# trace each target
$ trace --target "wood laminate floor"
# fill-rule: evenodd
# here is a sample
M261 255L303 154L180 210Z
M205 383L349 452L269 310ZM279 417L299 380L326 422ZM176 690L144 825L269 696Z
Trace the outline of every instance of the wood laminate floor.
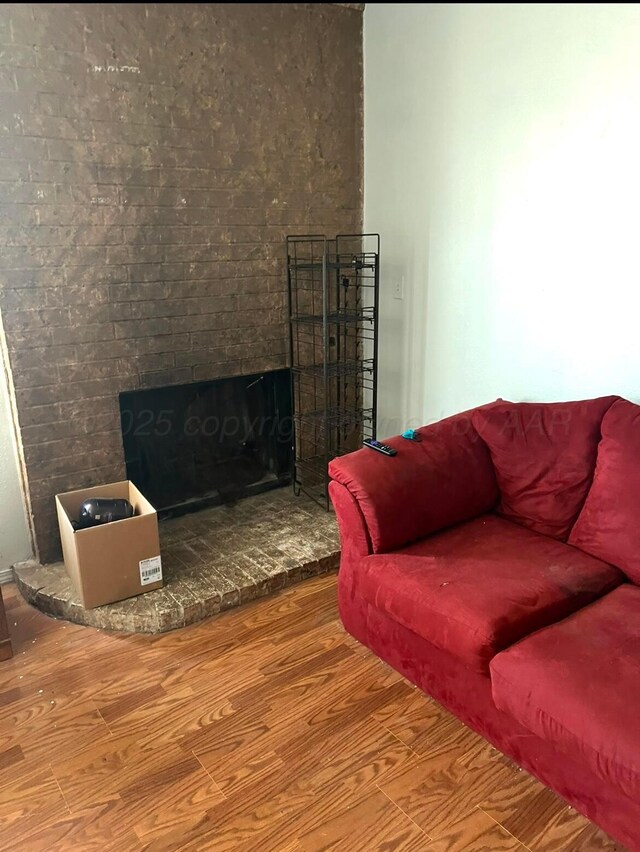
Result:
M122 636L53 620L24 604L13 586L3 586L15 657L0 665L0 849L5 850L241 850L245 852L317 852L321 850L419 850L423 852L513 850L589 852L622 848L345 634L337 618L334 575L317 578L214 619L168 634Z

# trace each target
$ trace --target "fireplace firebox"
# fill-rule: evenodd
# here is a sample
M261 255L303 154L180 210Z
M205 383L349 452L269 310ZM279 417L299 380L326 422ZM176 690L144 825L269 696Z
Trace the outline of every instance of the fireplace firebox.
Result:
M164 516L173 516L207 506L227 502L291 483L292 412L290 370L285 369L268 372L154 389L122 392L119 397L124 451L127 475Z

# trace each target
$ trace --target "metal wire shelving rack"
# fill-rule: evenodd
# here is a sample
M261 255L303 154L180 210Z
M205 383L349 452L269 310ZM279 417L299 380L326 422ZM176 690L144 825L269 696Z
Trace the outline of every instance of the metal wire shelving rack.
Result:
M287 258L289 313L289 338L293 409L293 487L296 494L304 492L329 509L327 465L331 459L359 448L364 437L376 438L379 278L380 236L376 234L348 234L329 239L323 235L296 235L287 237Z

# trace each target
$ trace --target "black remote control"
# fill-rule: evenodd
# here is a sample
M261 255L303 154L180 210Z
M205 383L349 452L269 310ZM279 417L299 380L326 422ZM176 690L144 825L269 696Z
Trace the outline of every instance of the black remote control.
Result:
M363 439L364 446L368 447L381 453L387 456L393 456L397 455L397 450L393 448L374 439L368 439Z

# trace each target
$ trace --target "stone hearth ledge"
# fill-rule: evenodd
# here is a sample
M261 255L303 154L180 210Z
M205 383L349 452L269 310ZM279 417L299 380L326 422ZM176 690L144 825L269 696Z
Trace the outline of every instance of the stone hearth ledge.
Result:
M335 517L307 498L295 498L289 489L278 489L231 505L215 507L159 523L165 587L120 602L87 610L81 604L61 562L44 566L32 561L20 563L13 568L17 586L27 601L48 615L101 629L126 632L161 633L194 623L315 575L337 569L339 562L339 538Z

